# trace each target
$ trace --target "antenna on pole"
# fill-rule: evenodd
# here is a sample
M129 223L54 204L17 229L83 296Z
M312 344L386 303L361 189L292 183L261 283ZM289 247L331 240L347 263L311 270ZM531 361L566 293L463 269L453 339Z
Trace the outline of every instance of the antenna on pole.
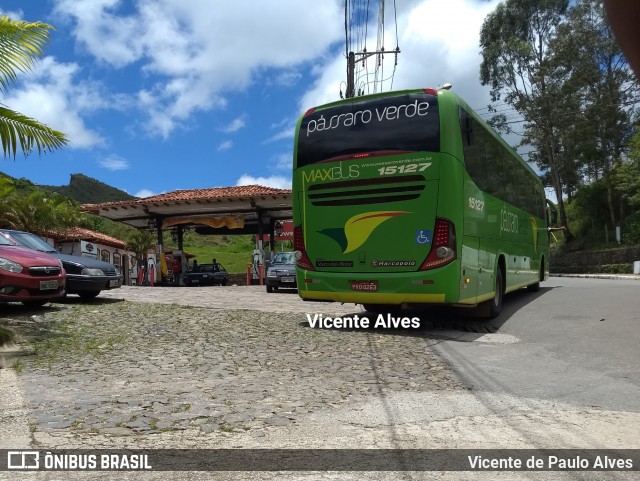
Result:
M350 4L351 0L345 0L345 31L347 59L347 74L345 98L352 98L356 96L356 66L361 60L364 66L367 58L374 56L378 56L378 64L376 67L376 78L378 74L378 68L380 68L385 51L384 46L384 0L380 0L380 16L379 23L382 22L379 26L378 37L378 49L372 52L367 51L366 46L361 52L355 52L351 50L350 33L351 25L349 18L353 12ZM393 50L395 59L394 72L395 74L395 65L397 65L397 57L400 52L399 46ZM364 94L364 88L359 91L358 95ZM384 81L384 79L372 81L375 83ZM397 42L397 24L396 26L396 44ZM395 8L395 0L394 2L394 10ZM367 3L367 11L368 9L368 1Z
M346 98L351 98L355 96L355 52L349 52L347 59L347 77Z

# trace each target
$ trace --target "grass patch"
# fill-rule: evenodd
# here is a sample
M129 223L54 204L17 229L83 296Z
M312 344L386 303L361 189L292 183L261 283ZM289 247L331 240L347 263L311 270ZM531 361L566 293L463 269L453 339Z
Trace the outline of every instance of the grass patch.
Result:
M171 410L172 413L176 413L185 412L189 410L190 410L192 405L189 403L185 404L183 404Z
M0 328L0 346L4 345L6 343L13 341L15 337L15 334L11 331L5 328L1 327Z
M79 361L84 360L88 357L95 359L104 354L115 351L125 344L130 341L130 330L117 321L122 314L116 311L120 306L102 305L98 310L95 306L87 305L79 305L71 307L63 312L48 315L46 329L30 341L34 356L30 357L29 362L39 366L47 365L51 369L54 364L62 359Z
M21 360L17 359L12 363L12 367L17 373L21 373L22 372L24 368L24 364Z

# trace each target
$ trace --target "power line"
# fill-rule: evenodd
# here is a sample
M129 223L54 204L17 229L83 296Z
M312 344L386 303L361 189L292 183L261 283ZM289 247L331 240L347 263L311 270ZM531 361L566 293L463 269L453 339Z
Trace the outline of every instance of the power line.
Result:
M384 0L379 0L378 11L376 41L375 51L367 51L369 15L371 9L370 0L345 0L345 42L347 62L346 98L367 93L382 91L385 83L390 81L391 89L393 86L393 82L397 68L397 57L400 52L397 19L397 11L396 0L393 1L393 16L396 45L395 51L385 49L387 23L386 18L386 9ZM385 75L385 54L393 55L394 65L390 75ZM374 61L373 72L369 71L370 61ZM356 91L356 85L360 87Z

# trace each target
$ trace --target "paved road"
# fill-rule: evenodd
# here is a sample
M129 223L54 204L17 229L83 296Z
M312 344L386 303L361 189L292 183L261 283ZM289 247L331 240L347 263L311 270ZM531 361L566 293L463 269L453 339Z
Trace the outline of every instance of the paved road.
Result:
M504 314L494 323L502 336L511 336L519 342L501 345L497 350L494 345L480 342L459 342L473 340L476 336L452 332L450 340L438 345L436 350L453 365L458 374L475 388L491 392L504 392L521 397L530 397L601 409L640 412L640 284L635 280L607 279L551 278L535 296L523 291L507 296Z
M40 342L36 356L25 357L18 377L9 369L0 369L2 413L0 447L115 447L374 448L640 448L639 380L638 375L638 281L551 278L538 294L518 293L507 296L504 314L489 324L474 323L462 315L436 309L417 314L426 328L412 331L384 330L311 330L305 323L307 313L334 315L363 313L357 306L301 302L295 294L267 294L259 287L125 288L105 293L95 303L82 303L72 297L35 317L19 315L17 309L4 314L24 334L43 333L53 342ZM492 473L466 479L634 479L631 474ZM117 479L213 479L208 473L145 476L138 474ZM114 479L97 473L56 476L43 474L35 479ZM359 473L315 476L330 479L362 479ZM458 473L425 473L440 479L461 479ZM368 479L396 479L400 476L380 474ZM260 479L280 479L282 475L262 473ZM238 474L219 476L215 479L238 479ZM287 479L309 479L307 475L288 475ZM406 479L423 478L403 473Z

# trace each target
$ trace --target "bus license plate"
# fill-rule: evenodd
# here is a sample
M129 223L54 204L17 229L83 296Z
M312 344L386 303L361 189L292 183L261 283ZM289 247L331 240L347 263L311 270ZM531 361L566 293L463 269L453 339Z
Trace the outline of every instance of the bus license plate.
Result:
M374 280L369 281L350 281L351 285L351 289L354 291L358 291L373 292L378 290L378 282Z
M50 290L57 289L58 287L58 281L56 280L53 280L49 281L40 281L40 290Z
M294 277L284 277L280 280L282 280L282 282L292 283L296 280L295 279Z
M119 281L117 280L110 280L109 283L109 287L119 287Z

